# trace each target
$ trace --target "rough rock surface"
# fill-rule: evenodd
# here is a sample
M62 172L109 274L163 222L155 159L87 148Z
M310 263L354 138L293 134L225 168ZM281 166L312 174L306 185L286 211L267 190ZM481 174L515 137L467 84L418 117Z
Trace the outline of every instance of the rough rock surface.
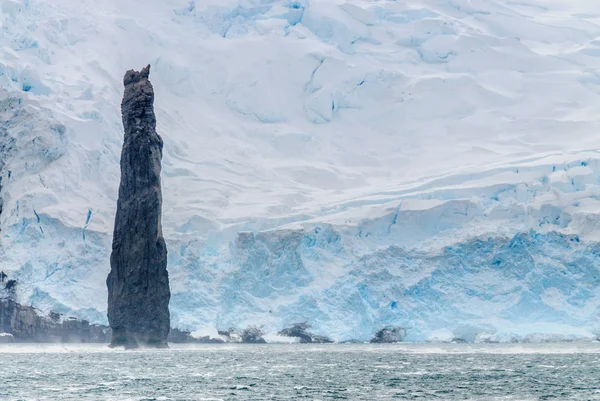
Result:
M224 339L209 337L211 336L194 337L190 332L176 328L171 328L168 339L169 343L187 343L210 344L216 344L225 343Z
M87 321L51 312L47 315L33 307L20 304L12 299L0 297L0 344L15 342L22 343L26 342L37 343L109 343L113 335L110 327L103 325L91 324ZM168 341L174 343L224 343L222 339L208 338L210 337L195 338L188 332L173 328L169 332Z
M153 107L154 93L149 79L150 65L140 71L127 71L124 78L125 91L121 107L124 130L124 141L121 157L121 179L113 239L111 259L111 270L107 279L108 293L108 320L113 331L112 346L122 346L133 348L139 345L159 347L166 347L170 326L169 302L170 294L167 266L167 250L162 233L161 218L162 199L160 177L163 141L156 131L156 121Z
M301 323L297 323L293 324L291 328L286 328L278 332L278 335L298 338L300 343L332 343L333 341L326 336L316 335L308 331L311 326L306 322Z
M245 329L241 331L233 327L232 327L227 330L221 330L217 333L223 338L225 343L235 343L258 344L266 344L266 341L263 337L265 333L262 328L254 325L250 325ZM205 340L211 340L210 338Z
M264 331L260 328L256 326L248 326L241 334L242 343L253 344L265 344L266 342L263 337Z
M107 343L110 338L110 330L107 326L93 325L86 321L73 318L68 318L52 312L49 316L43 316L39 311L32 307L19 304L12 299L0 299L0 342L57 342L74 343L78 342Z
M389 326L378 331L375 335L371 340L371 343L395 343L402 342L406 334L405 328Z

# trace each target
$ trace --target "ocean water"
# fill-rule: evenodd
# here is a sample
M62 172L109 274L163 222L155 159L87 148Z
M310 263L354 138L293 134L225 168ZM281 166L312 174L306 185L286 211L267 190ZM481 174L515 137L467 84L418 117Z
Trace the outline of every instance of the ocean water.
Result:
M600 400L600 344L571 344L546 345L410 345L233 345L175 346L168 350L119 351L96 345L70 346L43 346L0 345L0 400L302 400Z

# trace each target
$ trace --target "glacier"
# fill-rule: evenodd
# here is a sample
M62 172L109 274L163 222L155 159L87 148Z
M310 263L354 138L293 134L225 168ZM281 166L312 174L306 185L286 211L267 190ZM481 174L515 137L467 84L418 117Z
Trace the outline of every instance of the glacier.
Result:
M123 136L119 110L122 72L151 63L159 131L165 142L163 165L163 228L169 251L173 326L200 333L258 324L269 334L306 320L314 332L341 341L366 341L387 324L405 327L408 341L487 341L518 338L594 338L599 330L600 226L600 4L592 0L555 1L551 0L202 0L103 0L0 0L0 268L19 281L20 302L106 324L106 281L119 178L119 156Z

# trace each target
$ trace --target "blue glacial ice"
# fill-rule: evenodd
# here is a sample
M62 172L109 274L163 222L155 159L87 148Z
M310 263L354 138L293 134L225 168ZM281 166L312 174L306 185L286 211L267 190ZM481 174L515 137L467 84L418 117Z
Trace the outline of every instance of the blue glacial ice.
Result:
M135 0L96 2L89 0L4 0L0 6L0 180L0 268L19 280L19 299L24 303L105 323L107 274L117 192L122 131L119 108L124 70L152 63L159 133L164 137L164 232L168 243L173 325L200 333L258 324L271 334L296 322L307 321L314 332L340 340L368 341L376 331L390 324L404 327L410 341L494 341L595 338L600 294L597 289L600 209L600 126L595 105L600 103L596 5L582 0L560 6L549 0L525 0L518 2L417 0L410 2L275 0L148 0L142 9Z

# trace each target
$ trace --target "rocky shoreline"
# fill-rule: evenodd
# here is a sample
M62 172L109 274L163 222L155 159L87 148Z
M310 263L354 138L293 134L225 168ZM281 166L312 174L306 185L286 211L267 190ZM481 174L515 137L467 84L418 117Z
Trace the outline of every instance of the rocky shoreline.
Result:
M111 342L113 332L109 326L94 324L84 320L52 312L46 315L39 310L31 306L22 305L10 298L0 298L0 344L5 343L90 343L107 344ZM249 344L266 344L264 331L259 326L250 326L243 330L232 328L225 331L219 331L219 337L204 336L200 337L195 337L189 332L174 328L169 333L168 342L172 343L207 344L232 343ZM314 334L307 330L311 327L306 323L298 323L276 333L282 337L288 337L298 343L305 344L317 344L334 343L334 341L324 336ZM372 343L395 342L401 342L404 333L402 329L385 328L373 338Z
M31 306L22 305L10 298L0 298L0 344L13 343L86 343L109 344L113 333L109 326L94 324L87 321L52 312L46 314ZM259 326L250 326L242 330L232 328L218 332L218 337L204 336L198 337L187 331L172 327L168 337L168 342L174 344L266 344L273 341L265 341L266 334ZM532 344L585 342L598 341L598 339L563 336L551 336L540 334L521 337L479 336L472 339L454 338L431 340L425 343L453 344L466 343L504 344L513 343ZM289 343L308 344L327 344L336 342L326 337L309 332L310 325L305 322L293 324L277 333L281 340L276 342L287 342L282 338L289 338ZM384 344L403 343L407 331L400 327L386 326L377 332L369 342L373 344ZM343 343L365 343L365 341L347 341Z
M13 300L6 298L0 300L0 331L3 335L2 342L71 343L104 343L110 341L110 330L106 326L91 324L87 321L54 313L45 316L34 307L21 305Z

